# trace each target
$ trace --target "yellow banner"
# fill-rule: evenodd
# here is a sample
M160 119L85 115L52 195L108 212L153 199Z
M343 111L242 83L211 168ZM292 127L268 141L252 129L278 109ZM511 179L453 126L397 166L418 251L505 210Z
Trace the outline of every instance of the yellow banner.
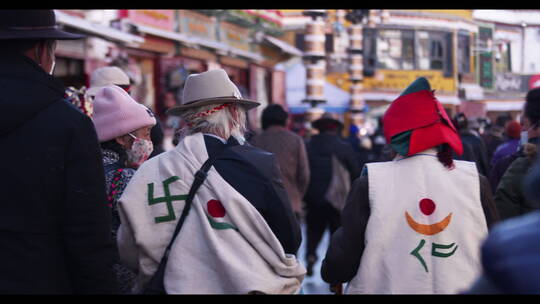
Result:
M456 93L456 83L453 77L443 77L442 71L424 70L414 70L410 71L398 70L377 70L374 77L364 77L363 86L365 90L375 90L402 91L410 84L419 77L425 77L430 82L432 89L433 89L439 92L451 93L452 94Z
M430 13L443 14L456 16L472 20L473 18L473 10L471 9L454 10L450 10L440 9L441 10L433 9L421 9L417 10L411 9L413 10L408 10L406 11L421 12Z

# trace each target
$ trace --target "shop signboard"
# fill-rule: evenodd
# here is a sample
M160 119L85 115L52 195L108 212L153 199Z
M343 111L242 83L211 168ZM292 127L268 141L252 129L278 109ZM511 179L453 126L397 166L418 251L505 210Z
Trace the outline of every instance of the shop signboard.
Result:
M220 27L220 40L225 43L232 47L246 51L250 51L250 31L249 29L225 22L221 22Z
M455 78L444 77L442 71L430 70L413 70L409 71L405 70L378 70L373 77L365 77L363 83L364 90L385 91L390 91L399 92L403 90L411 83L419 77L425 77L429 81L432 88L433 89L439 92L449 94L455 94L457 91Z
M211 40L216 40L216 34L215 23L214 19L210 17L203 14L198 13L187 10L179 10L179 15L180 31L181 33L195 36L205 38Z
M136 24L140 24L164 30L170 31L174 31L175 15L174 10L155 10L141 9L137 10L133 9L131 10L127 10L127 16L132 22Z
M528 92L530 84L529 83L529 79L533 77L526 75L520 75L509 73L499 73L495 75L495 84L497 91L508 92Z

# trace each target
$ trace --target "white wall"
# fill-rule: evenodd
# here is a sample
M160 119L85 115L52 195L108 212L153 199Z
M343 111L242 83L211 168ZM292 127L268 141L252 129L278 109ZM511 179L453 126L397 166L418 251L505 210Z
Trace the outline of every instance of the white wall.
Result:
M498 25L495 34L495 40L500 39L511 41L511 53L512 72L519 74L540 74L540 37L540 10L475 10L473 14L475 19L483 22L504 23L507 25ZM525 42L523 44L523 37Z
M524 74L540 74L540 27L525 27L525 61Z

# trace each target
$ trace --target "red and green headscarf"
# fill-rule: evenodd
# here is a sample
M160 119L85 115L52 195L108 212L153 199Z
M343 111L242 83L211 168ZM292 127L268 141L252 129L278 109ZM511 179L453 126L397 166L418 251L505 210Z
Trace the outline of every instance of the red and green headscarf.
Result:
M446 143L460 156L463 152L462 143L457 131L450 120L440 102L436 99L428 81L424 77L420 77L408 86L391 105L386 112L383 118L384 135L395 151L404 156L408 156Z

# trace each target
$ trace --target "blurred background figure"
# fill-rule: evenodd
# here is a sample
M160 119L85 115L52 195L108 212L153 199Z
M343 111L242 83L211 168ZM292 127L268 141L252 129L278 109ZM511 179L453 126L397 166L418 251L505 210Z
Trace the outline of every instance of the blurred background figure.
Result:
M483 132L481 133L481 137L485 144L486 148L486 152L489 165L489 168L491 168L494 153L498 146L499 146L505 141L504 134L505 128L505 124L499 125L496 120L494 124L487 119L482 119L481 123L483 126Z
M156 124L151 130L150 137L154 148L149 158L151 158L164 152L165 152L164 145L163 147L164 141L164 132L160 121L156 116Z
M458 113L453 120L454 125L458 131L463 144L463 146L468 146L468 148L464 148L464 154L460 157L454 157L459 160L463 160L472 161L476 163L479 173L485 176L487 176L489 168L489 164L485 145L477 130L478 124L475 120L469 121L464 113ZM468 154L472 152L472 155Z
M516 152L519 148L521 127L520 123L516 121L511 121L506 124L504 133L506 140L499 145L494 152L491 158L491 168L502 158L512 154Z
M307 275L311 276L313 272L313 266L318 258L316 250L327 227L332 234L340 225L340 214L342 206L338 205L345 202L336 201L346 196L353 180L359 176L361 169L353 150L348 143L340 138L343 125L339 120L324 116L313 122L312 126L319 131L318 135L313 135L307 145L307 151L310 168L310 182L304 199L306 204L306 215L307 237L306 247ZM348 174L349 179L348 184L335 182L342 179L339 172ZM345 186L341 191L330 185ZM347 172L339 171L341 165ZM333 199L328 197L328 193L333 193Z
M281 105L275 104L271 104L263 110L261 119L263 132L251 138L250 143L255 146L267 151L275 154L279 164L283 178L284 186L290 200L294 213L299 221L303 216L303 205L302 200L307 188L310 176L309 165L305 146L302 138L298 135L286 129L289 114L285 111Z
M372 149L370 154L369 160L373 162L384 161L383 158L383 154L384 148L387 143L383 133L383 121L382 116L377 119L377 126L374 132L371 136L372 144Z
M91 101L86 99L86 88L87 87L83 86L78 89L74 87L66 87L64 98L72 104L84 114L89 117L92 117L93 111L93 105Z
M349 135L347 140L352 147L355 153L358 163L359 167L362 168L370 159L371 151L373 146L371 140L367 135L365 129L361 129L356 125L351 125L349 131Z
M115 66L107 66L96 69L91 75L90 80L90 87L87 89L86 94L88 100L92 102L97 93L103 88L109 85L115 85L123 89L129 93L131 88L131 84L129 76L121 69Z
M507 160L511 161L507 168L502 175L495 192L495 202L500 214L501 219L506 219L524 214L530 212L537 208L524 196L523 189L523 179L530 169L537 154L540 132L540 89L535 89L528 92L522 115L520 143L521 146L519 151L499 161Z

